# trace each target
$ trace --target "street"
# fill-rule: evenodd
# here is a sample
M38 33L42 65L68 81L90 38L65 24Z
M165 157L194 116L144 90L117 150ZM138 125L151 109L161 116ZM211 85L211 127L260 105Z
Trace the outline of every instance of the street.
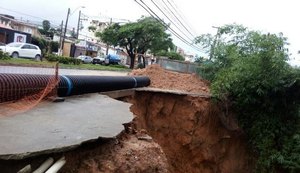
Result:
M32 67L27 67L9 66L0 66L0 73L8 73L13 74L11 73L18 74L49 74L47 75L55 74L55 72L54 68L50 68ZM91 70L71 69L59 69L59 75L89 75L108 76L126 76L128 72L108 71Z

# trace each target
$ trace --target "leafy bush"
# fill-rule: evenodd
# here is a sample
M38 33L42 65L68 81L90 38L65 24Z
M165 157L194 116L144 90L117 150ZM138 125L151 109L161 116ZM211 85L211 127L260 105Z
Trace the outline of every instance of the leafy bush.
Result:
M248 137L248 141L258 159L257 158L256 172L262 173L283 172L295 173L300 171L300 70L293 68L286 63L288 56L287 50L284 47L286 43L286 39L281 34L277 35L273 34L263 34L257 31L239 30L243 33L230 32L230 30L236 31L233 26L220 28L220 31L227 31L223 33L220 33L218 43L214 49L214 56L207 65L203 63L204 69L210 69L208 76L212 81L212 94L222 102L227 102L237 113L239 124Z
M172 52L162 51L158 53L155 55L160 56L164 56L170 58L168 59L183 61L186 59L181 55L175 52Z
M109 65L109 66L117 68L121 68L128 69L128 67L124 65L118 64L116 65Z
M48 43L45 39L37 37L32 37L31 43L35 45L36 45L41 49L42 53L43 54L47 53L48 45Z
M42 38L36 37L32 37L31 43L37 45L41 50L43 55L44 54L54 52L58 52L59 43L57 42L52 41L48 41Z
M45 57L48 61L53 62L58 62L64 64L72 64L77 65L81 64L81 61L78 59L67 57L61 56L50 54L49 54Z
M8 54L9 53L6 53L0 50L0 60L7 60L11 58Z

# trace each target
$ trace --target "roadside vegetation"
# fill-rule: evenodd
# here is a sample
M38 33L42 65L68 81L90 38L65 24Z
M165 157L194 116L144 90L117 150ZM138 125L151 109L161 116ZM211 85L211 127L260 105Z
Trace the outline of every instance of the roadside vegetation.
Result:
M8 60L12 58L6 53L0 50L0 60Z
M83 64L79 61L73 58L53 55L49 55L45 57L44 57L43 61L37 61L32 59L16 58L12 58L10 57L6 54L0 51L0 65L10 65L17 66L38 67L46 67L53 68L58 61L59 63L59 67L61 68L78 69L95 70L116 71L129 71L131 70L127 67L122 65L106 65L108 66L103 65Z
M222 105L226 105L226 110L230 109L236 112L239 125L247 137L248 143L253 152L254 161L257 157L256 173L271 173L288 172L293 173L300 172L300 70L292 67L286 62L288 59L288 51L285 47L287 44L287 38L283 37L283 34L273 34L250 30L242 26L233 24L235 25L228 25L218 28L218 32L215 36L208 34L202 35L196 38L196 42L206 49L210 56L207 60L201 59L201 67L199 70L200 75L211 81L211 89L213 94Z
M163 51L161 51L155 54L158 56L163 56L167 57L172 60L184 61L185 59L183 56L178 53L174 51L170 51L170 52L162 50Z

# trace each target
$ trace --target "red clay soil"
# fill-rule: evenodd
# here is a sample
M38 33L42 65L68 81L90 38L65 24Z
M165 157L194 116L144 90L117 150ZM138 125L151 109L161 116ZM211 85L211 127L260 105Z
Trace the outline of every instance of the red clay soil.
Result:
M225 114L216 106L211 102L210 98L185 96L167 93L150 92L140 91L134 95L131 111L136 115L136 123L139 129L145 129L148 133L162 148L168 160L170 172L187 173L235 173L239 172L248 173L252 172L253 165L251 160L241 132L231 115ZM149 76L151 80L151 87L166 89L172 89L193 92L209 92L208 86L207 82L202 80L194 75L177 73L166 71L157 66L151 66L146 69L133 71L132 74Z
M177 90L189 92L194 93L209 93L209 82L204 80L201 80L201 78L195 74L188 74L176 72L173 72L165 70L158 65L156 64L148 67L144 69L139 69L132 71L130 75L137 75L137 76L141 75L148 76L150 79L151 83L149 87L164 89L173 90Z
M50 157L52 157L56 160L65 155L66 163L58 173L168 173L169 171L168 165L165 154L163 152L160 146L142 131L137 131L132 128L130 122L126 129L132 129L121 132L116 138L102 139L87 143L75 149L61 153L52 153L19 160L0 160L0 173L15 173L29 164L31 165L32 171L37 169L42 163Z
M152 139L141 140L137 138L141 135L135 134L122 132L115 140L111 140L103 145L100 145L92 149L80 149L79 151L69 152L65 154L65 156L67 163L60 172L63 173L168 173L168 165L164 154L159 145L151 140Z

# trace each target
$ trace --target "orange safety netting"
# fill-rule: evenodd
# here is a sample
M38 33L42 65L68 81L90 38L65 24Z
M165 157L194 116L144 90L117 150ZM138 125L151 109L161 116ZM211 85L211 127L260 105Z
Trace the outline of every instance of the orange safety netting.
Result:
M40 68L36 69L36 75L45 74L45 73L49 76L43 80L46 80L41 82L40 81L36 81L36 77L32 79L32 83L30 83L30 88L21 88L24 81L13 77L9 78L11 80L2 80L0 84L0 97L0 101L6 101L1 103L0 104L0 116L6 116L13 115L27 111L35 107L46 98L52 97L56 97L56 88L59 82L58 73L58 65L56 65L55 68L49 69L44 68ZM5 70L1 68L1 73L7 75L11 75L9 74L14 72L5 72ZM21 74L28 74L28 72L23 72L19 70L18 73ZM46 83L44 86L42 82ZM30 69L34 71L34 68ZM53 74L49 75L49 72ZM30 74L33 76L35 75Z

